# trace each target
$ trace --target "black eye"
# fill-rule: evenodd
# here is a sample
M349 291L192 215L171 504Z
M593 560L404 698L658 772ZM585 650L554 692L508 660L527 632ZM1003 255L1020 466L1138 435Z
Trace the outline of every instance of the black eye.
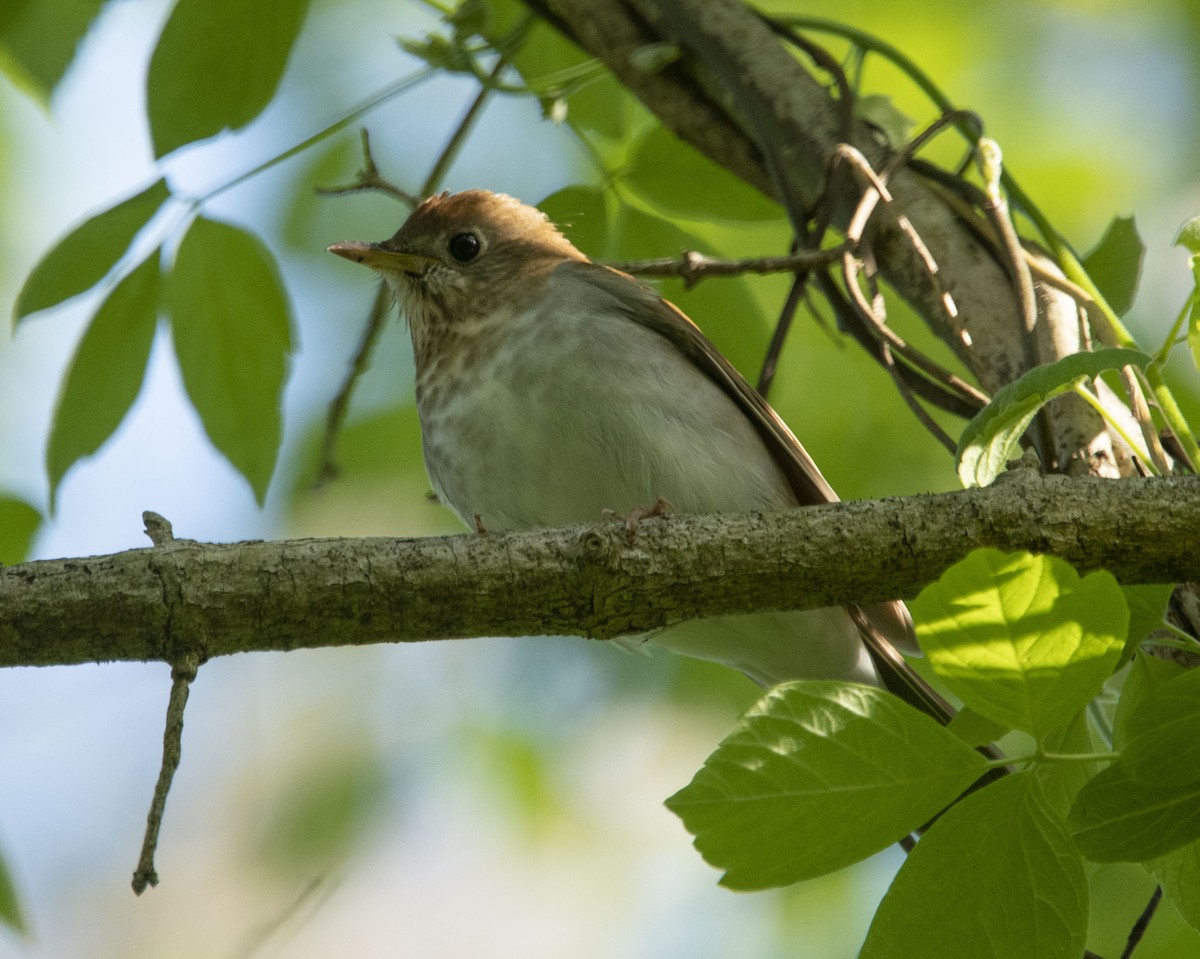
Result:
M464 263L472 260L479 254L481 247L480 239L473 233L461 233L456 235L450 240L448 248L451 255L457 260Z

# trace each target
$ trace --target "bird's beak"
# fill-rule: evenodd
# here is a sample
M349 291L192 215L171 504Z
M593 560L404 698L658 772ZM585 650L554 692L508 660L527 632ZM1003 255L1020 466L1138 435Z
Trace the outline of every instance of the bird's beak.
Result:
M328 246L327 251L357 263L365 265L375 270L387 272L417 274L423 273L427 268L437 262L434 258L418 254L400 252L389 249L378 243L371 243L360 241L342 241Z

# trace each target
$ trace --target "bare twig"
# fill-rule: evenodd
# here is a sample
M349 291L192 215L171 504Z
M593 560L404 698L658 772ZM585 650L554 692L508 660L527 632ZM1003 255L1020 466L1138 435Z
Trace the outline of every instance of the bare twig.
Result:
M695 251L686 251L678 257L651 259L608 264L614 268L633 275L681 277L689 288L706 278L714 276L735 276L747 274L765 275L775 273L822 268L836 261L846 249L846 244L821 250L803 250L781 257L761 257L731 260L717 259Z
M163 741L163 756L158 779L155 787L140 855L132 880L132 887L136 895L141 895L148 886L157 886L158 880L154 858L166 802L174 775L180 762L183 718L191 684L197 673L200 658L195 653L184 656L172 669L172 685L167 710Z
M1132 955L1144 936L1145 932L1161 901L1162 895L1162 887L1157 885L1147 905L1136 921L1130 932L1126 945L1119 959L1131 959Z
M403 190L381 176L373 158L370 147L369 131L364 127L360 132L364 161L364 165L350 184L332 187L315 187L315 193L324 196L342 196L360 192L373 191L383 192L412 208L419 202L419 198Z
M481 83L480 90L458 123L423 183L421 191L422 197L431 195L437 190L458 153L468 133L480 114L483 107L493 92L495 82L508 64L507 58L503 55L498 58L487 76Z
M368 321L349 368L337 392L327 408L325 427L322 438L317 473L313 485L318 486L337 477L339 472L335 458L336 443L347 414L352 393L358 381L369 366L371 355L386 323L392 298L386 284L380 283L370 311Z

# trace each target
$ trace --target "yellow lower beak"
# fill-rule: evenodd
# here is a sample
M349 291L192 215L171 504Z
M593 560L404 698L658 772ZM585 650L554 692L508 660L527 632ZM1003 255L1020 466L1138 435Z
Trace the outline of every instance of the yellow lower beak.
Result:
M361 241L343 241L328 246L327 251L357 263L365 265L377 271L419 274L437 262L434 258L418 254L406 253L390 250L377 243L369 243Z

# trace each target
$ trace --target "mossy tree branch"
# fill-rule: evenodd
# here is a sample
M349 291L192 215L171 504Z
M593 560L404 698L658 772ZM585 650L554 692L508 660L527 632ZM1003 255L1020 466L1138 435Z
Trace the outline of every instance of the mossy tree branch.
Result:
M1200 476L1115 481L1046 477L1018 469L989 489L836 504L766 514L672 517L644 521L630 539L623 524L612 522L517 533L409 539L337 539L209 544L183 540L106 556L29 562L0 570L0 666L72 664L86 662L204 659L240 652L483 636L566 634L604 638L645 632L687 619L767 609L813 607L911 597L969 551L984 546L1057 554L1083 570L1104 567L1126 584L1200 579Z

